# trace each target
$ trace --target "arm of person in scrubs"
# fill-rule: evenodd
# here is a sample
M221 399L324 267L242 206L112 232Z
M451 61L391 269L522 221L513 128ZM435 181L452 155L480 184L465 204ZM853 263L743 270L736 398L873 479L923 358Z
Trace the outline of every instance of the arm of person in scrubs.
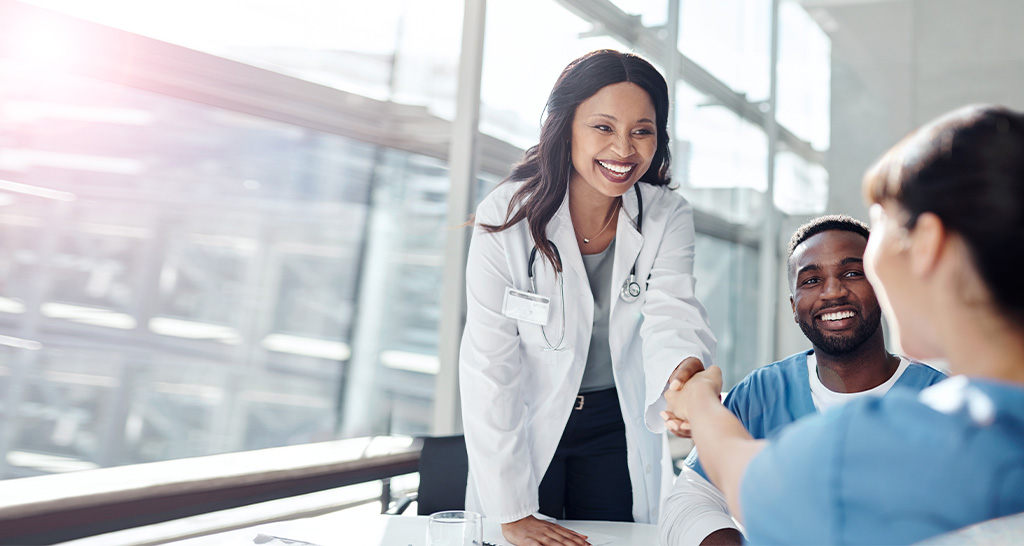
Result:
M684 382L674 380L665 394L669 411L675 416L689 424L690 433L701 455L702 464L711 481L722 491L734 517L742 523L742 510L739 503L740 482L744 472L752 459L763 449L767 442L763 440L754 440L737 417L721 403L722 378L720 368L711 365L707 370L696 373Z

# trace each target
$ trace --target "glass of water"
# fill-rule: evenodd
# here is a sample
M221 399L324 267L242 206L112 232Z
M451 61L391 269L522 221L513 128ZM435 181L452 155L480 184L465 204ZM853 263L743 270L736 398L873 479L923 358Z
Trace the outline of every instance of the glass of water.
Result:
M483 530L482 516L478 513L467 511L443 511L429 515L426 537L426 546L481 546L483 542L482 534Z

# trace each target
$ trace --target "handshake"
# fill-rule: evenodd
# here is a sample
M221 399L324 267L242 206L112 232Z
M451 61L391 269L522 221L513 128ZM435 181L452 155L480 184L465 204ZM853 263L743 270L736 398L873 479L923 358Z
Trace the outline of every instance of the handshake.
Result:
M693 419L700 414L700 409L710 403L721 404L722 373L720 367L712 366L705 370L701 361L691 356L680 363L671 375L664 395L668 404L667 409L660 413L668 430L677 436L684 438L691 438Z

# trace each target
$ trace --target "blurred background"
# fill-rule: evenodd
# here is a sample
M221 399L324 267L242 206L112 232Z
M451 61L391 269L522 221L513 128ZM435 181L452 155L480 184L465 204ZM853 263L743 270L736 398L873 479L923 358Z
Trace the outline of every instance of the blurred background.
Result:
M809 346L792 320L784 271L784 245L795 227L818 213L843 212L867 220L859 186L863 171L906 132L942 112L970 103L993 102L1024 109L1024 2L1015 0L133 0L0 0L0 475L3 479L376 434L443 434L460 430L456 361L463 320L463 274L468 229L458 227L539 134L541 110L558 73L573 59L596 48L613 48L643 54L667 76L675 100L672 113L673 181L696 208L698 296L708 309L727 388L752 369Z

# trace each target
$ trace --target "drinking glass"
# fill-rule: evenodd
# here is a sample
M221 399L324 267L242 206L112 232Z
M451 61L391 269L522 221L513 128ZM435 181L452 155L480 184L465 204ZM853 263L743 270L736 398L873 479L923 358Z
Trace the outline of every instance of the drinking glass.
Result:
M444 511L431 514L429 517L426 536L426 546L481 546L483 542L482 534L483 530L482 516L478 513L467 511Z

